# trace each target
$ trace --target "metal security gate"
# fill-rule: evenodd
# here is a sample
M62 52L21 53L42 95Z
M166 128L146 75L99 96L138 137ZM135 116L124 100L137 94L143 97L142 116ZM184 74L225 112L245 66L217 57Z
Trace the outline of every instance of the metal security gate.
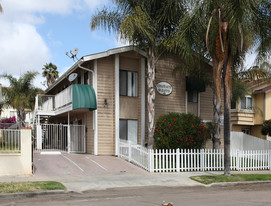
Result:
M85 125L73 125L53 124L42 124L36 126L36 134L35 149L41 151L39 150L54 151L65 151L77 153L85 153L86 150L85 145Z
M85 153L86 151L86 146L85 141L86 143L85 136L85 125L70 125L70 152L79 153Z

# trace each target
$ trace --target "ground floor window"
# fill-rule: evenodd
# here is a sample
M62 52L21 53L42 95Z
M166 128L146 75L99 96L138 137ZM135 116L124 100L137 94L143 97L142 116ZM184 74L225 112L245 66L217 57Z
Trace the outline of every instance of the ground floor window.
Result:
M137 144L138 130L138 122L137 120L121 119L120 118L119 127L120 139L127 140L131 141Z
M250 129L242 129L242 132L246 134L250 135Z

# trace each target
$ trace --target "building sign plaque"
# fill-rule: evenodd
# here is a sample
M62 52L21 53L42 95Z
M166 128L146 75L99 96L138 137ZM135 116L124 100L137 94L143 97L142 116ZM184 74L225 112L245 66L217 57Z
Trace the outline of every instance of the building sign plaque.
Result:
M156 86L156 88L159 94L167 96L171 94L172 92L172 87L169 83L165 82L159 82Z

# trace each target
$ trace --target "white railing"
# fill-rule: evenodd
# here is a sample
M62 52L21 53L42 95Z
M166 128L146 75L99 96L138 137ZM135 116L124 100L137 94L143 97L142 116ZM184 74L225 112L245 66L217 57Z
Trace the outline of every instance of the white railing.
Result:
M136 144L131 143L133 142L122 140L120 140L119 145L120 146L119 151L119 157L120 157L139 166L148 171L149 171L149 153L148 149Z
M20 130L4 129L0 129L0 154L3 153L20 153L21 151L21 135Z
M224 150L199 149L201 150L186 150L182 149L170 150L155 150L147 149L141 146L133 144L132 142L128 142L121 140L120 143L119 156L141 167L150 172L173 172L196 171L219 171L224 170ZM231 170L245 171L248 170L271 170L271 165L270 163L271 159L271 150L249 150L245 151L235 150L231 150Z
M70 86L68 87L59 93L55 95L39 95L36 97L35 108L35 113L37 110L46 111L54 111L71 103L72 103L72 86Z
M41 108L42 111L53 111L54 109L54 105L53 107L54 102L53 104L54 100L54 97L52 96L47 96L47 100L42 103L40 108Z
M59 93L55 95L55 108L57 109L67 105L68 104L72 103L72 86L70 86L68 87Z

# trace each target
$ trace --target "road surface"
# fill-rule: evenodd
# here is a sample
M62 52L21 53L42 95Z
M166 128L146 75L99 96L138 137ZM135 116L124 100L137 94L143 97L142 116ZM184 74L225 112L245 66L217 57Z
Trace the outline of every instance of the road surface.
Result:
M220 187L148 187L126 188L111 189L98 191L89 191L84 193L78 194L73 193L57 195L49 195L32 197L0 198L0 205L16 205L20 206L24 205L39 206L51 206L55 205L59 206L74 205L86 206L84 205L97 206L161 206L163 202L172 202L174 206L229 206L271 206L271 184L253 184L251 185L228 186Z

